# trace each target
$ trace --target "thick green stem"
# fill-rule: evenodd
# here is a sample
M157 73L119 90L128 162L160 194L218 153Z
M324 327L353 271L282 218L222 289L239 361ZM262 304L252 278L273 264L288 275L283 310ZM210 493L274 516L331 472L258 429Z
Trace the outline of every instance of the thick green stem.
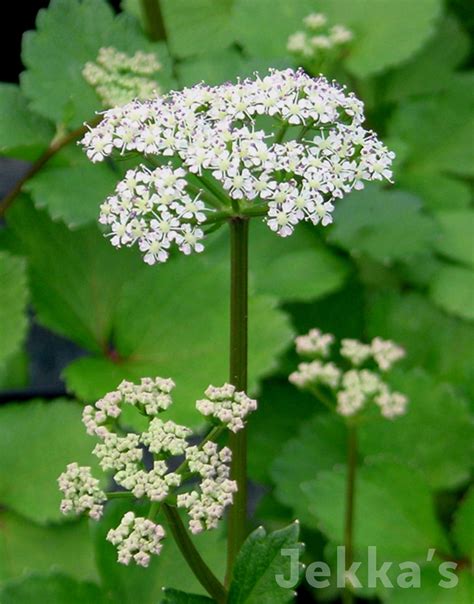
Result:
M348 424L347 455L347 477L346 496L345 519L344 538L346 565L346 570L350 568L354 560L353 541L354 515L357 462L357 427L352 424ZM346 584L344 591L344 604L352 604L354 600L351 586Z
M140 0L141 8L144 19L146 32L151 41L166 40L166 32L160 4L159 0Z
M248 234L249 226L248 219L243 217L234 217L229 221L230 229L231 284L230 323L230 382L239 390L245 391L247 387L248 314ZM230 434L229 445L232 451L232 457L231 478L237 482L238 490L234 498L234 502L229 513L228 536L227 567L226 582L230 581L235 560L246 535L247 505L247 443L246 428L234 434Z
M163 509L168 522L168 525L181 552L187 563L200 583L213 599L219 604L225 604L227 597L226 590L204 561L192 542L176 508L167 504L163 504Z

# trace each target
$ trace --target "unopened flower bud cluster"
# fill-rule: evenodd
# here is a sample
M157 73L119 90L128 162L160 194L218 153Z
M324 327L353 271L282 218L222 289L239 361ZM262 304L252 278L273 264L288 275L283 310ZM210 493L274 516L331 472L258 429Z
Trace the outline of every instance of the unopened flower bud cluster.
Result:
M172 403L171 393L175 385L172 379L143 378L138 385L124 380L116 390L107 394L93 405L87 405L83 412L83 422L88 433L100 439L93 450L103 471L113 471L114 482L138 499L146 498L151 502L162 502L182 484L182 472L170 470L166 459L184 454L186 472L199 478L186 491L177 495L177 506L186 509L189 516L189 528L195 533L215 527L222 517L225 507L232 503L233 494L236 490L236 483L230 479L231 451L225 447L221 449L210 439L201 446L190 445L189 440L193 435L192 430L172 421L163 421L158 415L168 409ZM118 560L126 564L133 560L140 565L148 565L151 554L160 552L164 529L150 520L135 517L130 511L117 528L110 531L107 538L118 547ZM91 518L100 519L107 498L97 479L92 476L90 467L82 467L72 462L59 478L59 487L64 496L61 506L62 513L75 514L88 513ZM210 386L205 392L213 409L204 409L201 401L197 401L196 406L206 416L211 415L221 425L235 431L243 428L246 415L256 408L256 402L243 392L236 392L233 386L226 384L221 387ZM149 419L147 427L141 434L124 432L118 424L124 405L133 406ZM154 459L151 469L144 466L143 455L145 446Z
M205 416L211 416L227 426L229 430L236 432L240 430L244 427L244 421L248 414L256 410L257 406L257 401L249 397L243 392L238 392L233 385L227 384L221 387L210 386L205 390L206 399L201 399L196 402L196 409Z
M362 189L366 181L391 180L394 154L385 147L373 132L365 129L363 103L351 93L322 77L312 78L302 71L272 70L266 75L213 87L202 84L144 101L135 100L125 105L105 111L101 122L84 135L82 143L89 158L94 162L102 161L114 152L143 154L150 163L159 162L160 167L152 169L143 165L129 172L102 206L100 221L108 227L112 244L116 246L138 245L148 263L167 261L169 247L176 245L181 252L202 251L203 224L216 210L230 212L258 209L271 230L283 237L291 235L296 225L303 221L325 226L331 223L334 202L354 189Z
M163 68L154 54L140 51L131 56L112 47L105 47L100 49L96 62L86 62L82 72L84 78L96 91L104 106L111 107L118 105L122 105L135 99L146 99L160 92L159 86L153 77Z
M331 347L335 340L333 334L325 334L314 328L306 335L297 337L295 342L297 351L300 355L314 360L300 363L297 370L290 375L290 382L303 389L316 390L321 386L332 392L335 400L335 410L340 414L347 417L355 415L364 409L369 402L375 403L380 409L382 416L391 419L405 413L408 400L403 394L391 391L383 379L383 374L405 355L404 349L393 342L376 337L369 345L354 339L342 339L338 355L351 365L351 369L346 369L326 359L331 355ZM373 367L360 367L370 363Z
M300 57L305 62L311 62L326 58L331 54L338 53L352 41L354 37L352 31L340 24L330 25L327 16L321 13L312 13L303 18L303 23L304 29L296 32L289 37L287 43L287 50Z
M140 517L136 517L134 513L130 511L125 514L117 528L109 530L107 536L107 540L117 547L118 555L118 561L123 564L128 565L132 559L139 565L144 566L148 566L152 554L156 555L160 554L162 547L161 542L165 535L165 531L161 525L155 523L148 519Z
M62 513L67 514L81 514L87 512L90 517L97 521L101 517L103 509L103 504L106 499L106 495L100 487L98 480L92 476L91 467L79 466L76 462L68 464L66 469L58 479L59 488L63 495L63 497L60 508Z
M197 473L201 478L199 488L183 494L178 495L177 502L178 507L186 508L191 519L189 525L191 532L198 533L206 529L215 528L222 517L225 507L231 504L237 488L236 482L229 479L230 473L231 450L223 447L219 452L217 445L210 440L200 449L196 447L189 447L186 452L186 460L191 471Z

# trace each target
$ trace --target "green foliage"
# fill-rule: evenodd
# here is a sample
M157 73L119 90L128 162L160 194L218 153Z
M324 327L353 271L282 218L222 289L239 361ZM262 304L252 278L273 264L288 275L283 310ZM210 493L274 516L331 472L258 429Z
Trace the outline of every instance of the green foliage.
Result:
M57 479L60 473L65 470L67 464L76 461L80 464L97 467L97 460L90 454L95 441L87 435L81 421L81 406L66 400L57 400L49 403L38 401L0 407L0 455L2 462L0 469L0 503L36 522L58 521L64 519L59 509L61 495L57 487ZM31 480L32 469L35 479Z
M10 155L14 157L28 160L33 158L47 147L54 134L53 128L46 120L30 111L28 107L27 100L17 85L0 83L0 154L5 155Z
M18 353L25 337L27 329L26 306L28 294L25 263L20 259L0 251L0 282L2 286L0 301L0 371L14 354Z
M306 525L314 528L318 528L315 518L309 507L309 502L304 490L306 481L313 479L319 472L332 470L336 467L344 464L346 457L346 430L342 421L331 414L326 413L315 416L303 423L299 434L287 442L282 448L272 467L272 474L276 487L276 497L283 503L291 508L296 516Z
M28 521L12 512L4 510L0 513L0 582L19 578L33 571L44 573L54 570L81 580L97 580L97 575L87 521L84 519L79 522L67 523L61 525L39 526Z
M360 430L361 449L370 458L382 458L396 461L415 468L421 471L426 481L435 489L450 489L460 486L468 480L474 451L474 418L465 399L451 386L441 383L421 370L413 370L409 372L399 372L392 377L392 384L395 389L406 394L410 402L407 414L391 422L381 421L374 421L363 426ZM448 448L450 455L445 455Z
M185 593L177 590L171 589L165 589L165 597L161 604L205 604L213 602L209 597Z
M67 153L59 154L56 162L50 163L27 183L24 190L29 192L37 208L46 208L53 220L62 220L72 229L97 221L99 204L114 191L118 175L105 163L96 165L92 164L81 150L77 149L74 153Z
M232 41L232 34L231 17L234 0L163 0L162 8L165 25L169 38L171 51L175 56L186 57L213 51L219 51L228 47Z
M470 560L474 560L474 536L472 528L474 525L474 489L472 486L465 496L456 512L453 530L454 538L458 549L461 554Z
M285 579L288 575L289 559L282 550L300 550L302 545L298 542L299 532L299 523L294 523L283 529L268 534L263 527L259 527L247 538L240 551L237 558L230 587L228 600L229 604L284 604L293 600L293 592L277 584L276 577L282 575Z
M26 33L23 40L22 59L28 70L22 74L22 89L36 111L55 122L77 127L85 120L91 120L101 105L95 92L87 83L82 75L82 70L86 62L95 60L101 47L112 46L124 52L133 53L138 50L155 53L164 66L165 89L170 83L167 53L162 45L149 43L135 20L125 15L115 17L109 4L104 0L53 0L47 10L41 10L37 17L36 31Z
M404 192L392 191L384 191L377 187L371 187L362 191L353 193L341 201L335 213L335 223L329 239L354 254L365 253L376 260L387 263L394 260L407 259L429 248L434 238L436 231L432 220L421 212L420 203L417 198Z
M266 491L257 516L270 530L299 518L309 547L308 561L324 558L333 565L335 548L342 542L345 492L346 429L341 419L326 413L316 399L295 389L286 379L298 362L291 346L291 336L317 326L340 337L390 337L405 347L407 355L391 378L392 386L410 397L407 415L391 422L374 419L359 428L359 460L356 496L356 557L366 558L368 545L377 545L380 560L417 560L423 566L420 589L364 590L357 595L390 604L470 604L474 587L472 571L474 506L472 483L474 364L473 128L474 88L467 19L458 2L431 0L160 0L167 40L151 43L140 0L123 0L123 13L116 16L108 0L54 0L38 15L36 31L24 35L22 85L0 84L0 155L35 162L53 141L91 119L101 109L99 99L81 75L85 62L94 60L103 45L127 52L154 52L163 65L157 82L162 90L204 82L214 84L296 64L286 49L288 36L302 28L302 19L311 12L325 12L331 24L343 24L355 34L340 62L324 74L347 84L366 104L368 123L397 154L393 187L369 187L338 202L333 226L327 229L299 227L291 238L279 239L259 220L252 221L250 259L250 385L260 404L248 428L250 478ZM30 302L32 320L83 349L86 355L67 366L63 374L67 389L79 400L93 401L125 379L153 375L172 376L177 382L174 420L197 423L193 403L207 385L228 379L228 239L224 229L210 237L205 255L171 259L167 265L150 268L131 250L114 250L96 225L99 205L135 158L92 165L73 141L47 162L23 187L24 195L15 200L0 228L0 390L26 387L30 366L25 346ZM170 535L148 569L117 565L115 549L104 539L108 528L117 525L124 506L115 500L98 523L72 522L59 522L57 476L73 459L90 466L93 440L84 433L77 401L63 399L51 402L10 403L0 408L0 602L55 604L203 604L211 601L186 567ZM292 601L292 592L277 587L274 574L288 575L288 557L280 556L280 547L299 548L296 524L271 534L257 528L240 552L229 603L269 604ZM196 545L219 578L224 577L224 536L220 530L196 537ZM439 564L446 559L457 559L459 583L453 590L440 587ZM311 594L316 601L340 597L333 586ZM429 548L437 548L437 559L426 563Z
M21 579L7 583L0 591L1 604L30 604L34 602L41 602L51 604L106 604L110 601L96 584L80 582L60 573L41 574L33 574Z
M360 468L358 474L358 495L355 507L356 526L354 535L356 550L360 551L362 556L366 556L367 548L377 543L378 558L393 561L424 561L429 548L436 548L449 556L449 545L436 519L429 489L423 479L414 470L401 465L385 463L374 463ZM309 509L322 531L329 539L337 544L343 544L343 529L345 490L345 471L340 469L322 471L302 486L302 490L306 497ZM388 530L388 526L396 527L396 531Z
M453 314L466 319L474 320L474 269L447 265L440 268L437 272L431 284L431 297L440 307Z

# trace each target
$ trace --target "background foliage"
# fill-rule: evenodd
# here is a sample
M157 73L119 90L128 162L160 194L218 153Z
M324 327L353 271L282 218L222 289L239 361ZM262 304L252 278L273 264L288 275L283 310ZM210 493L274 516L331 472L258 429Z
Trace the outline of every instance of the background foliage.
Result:
M474 174L474 78L466 3L424 0L161 0L166 40L149 42L138 0L125 0L118 16L104 0L55 0L38 15L36 29L23 37L21 85L0 84L0 151L3 156L33 161L47 149L53 138L74 130L100 110L99 99L80 74L83 65L109 44L129 53L141 49L155 53L164 66L158 82L164 90L206 80L210 85L270 67L297 66L286 50L286 41L309 12L319 11L354 31L355 40L330 75L346 82L366 103L368 121L397 153L395 186L383 189L374 185L338 203L334 226L324 230L299 228L289 241L281 241L256 221L251 228L251 386L261 403L250 429L250 467L257 503L254 522L273 529L288 525L295 516L302 521L307 561L326 559L330 564L342 536L345 442L342 424L325 413L314 400L292 388L285 378L297 362L290 345L293 335L317 326L343 337L388 337L406 346L407 358L393 378L396 389L409 394L409 415L392 423L374 422L362 428L355 539L357 552L377 544L381 560L415 560L423 566L423 590L367 590L364 596L389 604L436 601L445 604L470 604L473 596L474 492L471 483L474 440L474 265L472 185ZM0 601L4 604L38 601L56 604L159 602L166 586L165 602L181 602L173 587L200 592L171 543L148 570L118 567L103 536L120 511L111 505L103 522L89 531L86 521L70 522L59 517L56 478L64 465L73 459L90 464L90 442L79 422L80 406L114 388L121 379L151 374L171 375L178 381L176 419L195 423L193 401L208 383L225 380L227 361L227 297L226 238L219 230L204 257L171 260L166 266L146 267L132 251L115 251L102 236L96 222L99 202L110 192L126 166L112 162L92 166L74 143L64 147L25 186L0 225L0 389L28 387L27 327L37 323L78 346L80 353L61 373L69 398L12 402L0 407ZM459 586L440 595L434 564L426 561L427 549L436 547L438 562L447 557L459 562ZM271 591L266 578L247 579L234 602L286 602L286 596ZM198 539L207 561L221 567L219 531ZM319 601L337 598L334 587L312 592L304 585L300 593ZM260 548L270 537L257 530L247 548ZM238 571L249 577L244 561Z

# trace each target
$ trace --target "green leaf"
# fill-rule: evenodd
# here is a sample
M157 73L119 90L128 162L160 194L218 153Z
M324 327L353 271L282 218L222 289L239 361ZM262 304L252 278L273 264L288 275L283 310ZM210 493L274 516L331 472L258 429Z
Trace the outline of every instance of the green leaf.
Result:
M398 372L391 376L390 383L396 390L405 394L410 401L405 415L392 421L383 420L368 422L360 428L360 445L362 452L370 457L392 460L418 469L433 489L450 489L460 486L469 479L474 451L474 418L470 412L467 402L450 386L438 382L424 371L418 369L407 372Z
M346 460L346 442L347 438L345 424L337 417L328 413L315 415L303 424L298 435L282 446L280 454L275 460L272 466L271 473L276 486L275 493L278 500L292 509L295 515L306 525L316 528L313 515L309 508L309 502L302 489L304 484L319 472L329 470L339 465L343 465ZM314 406L320 404L314 399Z
M96 580L97 574L87 521L83 519L79 522L75 522L45 527L36 525L9 511L3 510L0 514L0 581L18 578L33 571L46 572L53 570L66 573L72 577L83 580ZM30 471L30 481L35 480ZM38 460L32 460L32 464Z
M49 574L33 574L17 580L9 582L0 589L0 601L4 604L30 604L34 602L46 604L105 604L110 601L96 584L84 582L80 582L68 576L56 572Z
M442 381L448 381L474 395L474 376L472 370L474 355L472 344L474 337L474 326L445 314L420 295L415 293L400 295L392 293L382 293L370 298L367 310L368 336L373 337L378 336L396 341L407 350L407 358L400 364L401 368L418 366L422 367Z
M413 469L398 465L378 462L368 466L359 468L357 476L357 492L355 504L355 531L354 535L355 549L365 555L369 546L377 546L377 556L379 560L401 561L409 560L418 561L425 560L428 548L435 548L449 555L449 547L436 518L430 492L423 480ZM318 522L320 529L330 540L338 544L343 544L346 483L345 470L320 471L315 479L309 481L303 485L302 489L307 499L310 511Z
M448 88L435 95L401 104L391 120L389 129L390 135L403 140L410 148L406 169L411 180L416 173L420 177L429 178L429 174L450 173L461 176L472 176L474 172L474 149L472 143L474 135L474 90L472 73L466 72L453 78ZM398 183L404 185L404 175L402 171L397 179Z
M460 262L474 266L474 244L472 239L472 235L474 231L474 210L467 210L462 210L440 211L436 213L436 217L441 227L440 237L436 240L436 248L440 253Z
M276 579L279 575L288 579L290 562L287 550L300 551L302 546L298 541L299 533L299 524L296 522L287 527L268 534L262 526L252 532L243 545L238 555L234 568L228 599L229 604L284 604L291 601L294 596L294 592L279 585Z
M112 332L114 314L122 288L141 264L137 256L128 250L117 253L94 225L71 233L64 224L52 222L45 212L36 211L26 199L18 200L8 213L8 230L5 235L9 246L27 257L33 302L40 321L53 331L72 340L81 346L94 352L107 350Z
M233 24L236 38L250 55L271 58L284 56L288 54L286 47L288 37L297 30L301 28L303 18L313 10L314 6L312 0L295 0L291 3L284 0L235 0Z
M346 65L355 76L364 77L377 73L390 66L396 65L407 59L419 49L434 30L435 21L439 15L441 8L440 0L423 0L419 2L382 0L319 0L317 11L326 14L331 24L341 24L350 28L354 33L355 37L348 54ZM237 37L247 51L254 55L279 56L287 54L286 46L289 35L302 28L302 19L308 14L315 11L314 1L308 0L295 0L291 3L284 0L237 0L235 8L235 26Z
M133 53L139 50L155 53L165 67L158 79L168 84L170 79L168 59L164 44L153 44L148 41L136 20L127 15L114 16L113 10L105 0L53 0L48 8L40 11L36 21L37 31L27 32L23 39L22 59L28 70L22 74L21 82L23 91L31 101L34 110L56 122L61 123L65 121L73 127L77 127L86 120L90 120L101 106L96 94L82 76L82 70L86 62L95 60L101 47L111 46L127 53Z
M472 485L470 489L466 494L455 514L455 519L453 527L453 534L455 541L460 553L472 561L474 560L474 533L473 529L474 523L474 488Z
M228 271L226 265L210 263L205 256L179 257L154 269L145 267L124 289L116 311L114 327L114 346L121 360L118 365L107 359L81 359L69 367L65 373L68 384L79 396L89 399L101 394L90 378L102 374L100 387L107 385L106 391L116 387L121 378L137 379L149 375L171 376L177 384L174 407L169 412L178 421L196 421L194 403L210 383L223 383L227 378L228 366ZM270 373L275 368L275 356L289 344L292 334L285 314L277 309L275 299L251 294L249 300L250 337L249 342L249 391L255 391L258 379Z
M420 588L400 588L395 585L395 589L386 590L386 599L384 599L385 604L419 604L423 603L436 604L472 604L472 596L474 592L474 576L468 571L463 571L455 573L450 566L441 574L439 565L431 565L421 569L420 584ZM448 580L450 584L456 573L458 577L458 582L456 586L448 587L443 587Z
M81 407L72 401L58 399L53 402L46 403L38 401L5 405L0 408L0 457L2 461L0 469L0 503L34 521L42 523L63 520L64 516L59 511L61 496L57 484L58 477L69 462L76 461L82 465L88 465L97 468L97 463L91 452L95 441L87 435L81 421Z
M1 286L0 309L0 370L3 370L5 364L10 360L12 356L18 353L26 335L27 327L26 307L28 298L28 294L25 262L21 259L0 251L0 280Z
M161 604L207 604L215 601L207 597L203 596L185 593L184 592L172 589L165 589L165 597Z
M104 588L113 598L114 602L122 604L155 604L161 601L163 587L178 590L183 587L197 594L204 593L202 587L189 569L168 530L168 536L164 541L162 554L153 557L148 568L131 565L127 566L117 563L117 549L105 539L109 529L118 525L123 514L133 508L131 502L114 500L106 505L103 521L93 524L93 534L97 564ZM216 529L192 537L195 545L207 563L219 577L223 575L225 566L225 540L222 530ZM136 514L147 516L149 505L138 505L133 507ZM167 528L161 515L157 520Z
M350 196L340 201L336 208L334 225L329 236L330 240L353 253L360 254L364 253L375 259L386 263L416 255L430 248L436 232L435 225L431 218L422 213L419 200L410 194L399 191L384 191L374 185L362 191L353 192Z
M264 382L258 397L258 411L251 419L248 426L249 460L249 476L260 484L270 483L270 468L273 461L289 438L307 419L314 412L315 404L313 397L295 388L285 379L272 379Z
M396 177L397 182L402 180L403 186L423 199L425 205L435 210L455 210L463 208L468 208L470 206L472 194L468 183L457 179L448 175L436 172L429 165L419 168L415 166L414 170L410 170L410 166L405 166Z
M16 84L0 83L0 154L25 159L33 159L46 149L54 134L53 126L41 117L30 111L26 99Z
M276 236L265 224L259 222L252 225L250 244L251 271L255 276L255 284L258 290L286 301L307 301L324 296L340 288L343 284L347 275L347 265L340 259L333 254L321 243L310 229L300 228L288 241Z
M469 38L457 20L452 16L448 14L440 21L438 30L418 52L409 61L392 72L388 78L386 97L387 101L398 102L412 96L435 93L449 86L454 69L462 62L469 50Z
M233 42L231 24L231 17L234 0L160 0L167 33L172 54L178 57L186 57L224 49L230 46Z
M434 302L446 311L465 319L474 320L474 269L459 266L443 265L437 272L431 284L430 295Z
M99 207L106 197L112 193L117 181L117 176L108 163L92 164L80 149L67 153L68 159L62 159L58 156L56 164L50 163L25 184L24 190L30 193L35 204L39 208L46 208L53 220L62 220L72 229L98 220Z

